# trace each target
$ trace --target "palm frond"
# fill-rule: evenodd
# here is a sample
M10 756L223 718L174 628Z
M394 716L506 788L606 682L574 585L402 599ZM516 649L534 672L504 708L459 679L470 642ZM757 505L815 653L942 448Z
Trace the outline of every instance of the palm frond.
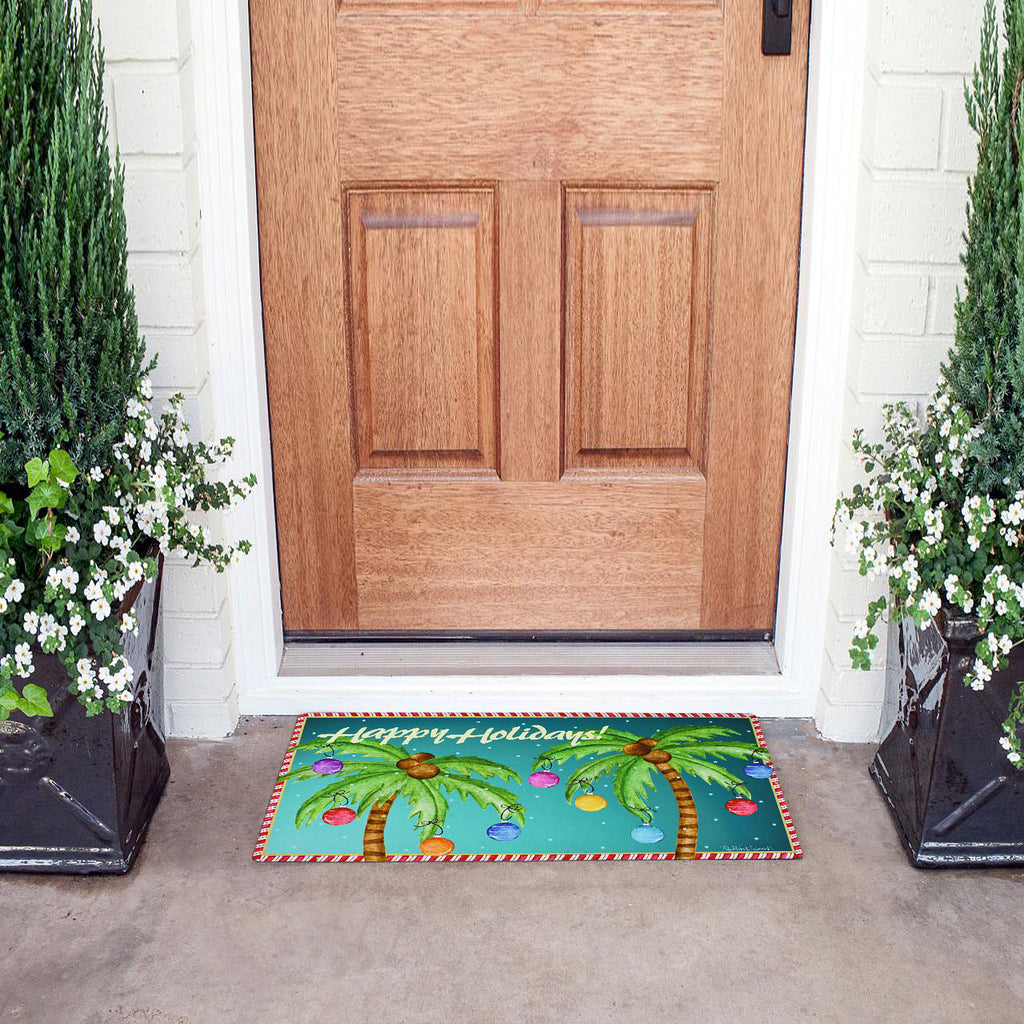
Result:
M574 793L580 787L580 783L585 780L591 783L597 781L601 776L606 774L610 775L627 766L635 758L621 752L582 764L574 771L567 781L565 790L567 802L571 802Z
M521 824L525 823L525 811L519 803L519 798L510 791L487 782L456 775L446 774L435 778L440 786L459 795L464 802L470 796L483 809L493 808L502 813L507 807L512 818Z
M319 740L306 742L298 745L296 750L331 750L343 760L354 756L373 757L395 761L403 759L409 756L405 748L368 739L361 740L358 743L343 739L331 742L327 737Z
M713 739L723 736L741 735L737 730L725 726L706 724L695 724L672 727L652 734L651 738L661 747L666 743L675 742L690 742L698 740Z
M518 772L499 763L478 757L453 754L432 759L429 763L441 768L443 771L463 775L474 773L485 779L492 778L499 778L521 784L521 779Z
M387 765L374 765L371 770L348 772L328 777L325 785L309 796L299 808L295 821L297 828L313 823L327 808L335 803L336 794L343 793L359 815L365 808L356 807L356 801L368 793L387 791L384 795L385 799L397 790L396 780L406 774ZM367 807L376 801L370 800Z
M720 765L689 756L681 752L673 754L670 765L683 775L691 775L709 784L716 784L741 795L749 798L749 791L739 778Z
M613 791L621 806L643 820L648 820L640 810L648 810L647 799L647 789L655 784L652 775L655 770L654 765L640 758L633 758L633 763L615 773L613 780Z
M692 757L703 757L723 759L728 758L750 759L754 758L765 763L771 759L766 749L754 744L719 742L681 743L677 741L666 744L662 749L667 749L671 753L678 751Z
M546 762L562 764L574 757L581 759L585 757L600 754L609 754L621 750L626 743L634 742L638 737L623 733L608 739L589 741L583 741L574 746L570 744L564 744L551 748L538 756L532 766L534 770Z
M407 776L400 789L400 794L406 801L410 808L409 819L419 816L415 828L422 831L431 821L439 828L443 827L449 806L437 783L437 777L430 780L419 780Z

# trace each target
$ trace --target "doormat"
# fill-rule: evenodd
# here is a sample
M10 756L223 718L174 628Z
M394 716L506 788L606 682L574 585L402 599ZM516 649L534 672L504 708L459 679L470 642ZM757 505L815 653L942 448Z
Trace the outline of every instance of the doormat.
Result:
M757 719L739 714L364 714L312 713L299 716L252 858L260 862L347 861L768 860L800 858L802 852Z

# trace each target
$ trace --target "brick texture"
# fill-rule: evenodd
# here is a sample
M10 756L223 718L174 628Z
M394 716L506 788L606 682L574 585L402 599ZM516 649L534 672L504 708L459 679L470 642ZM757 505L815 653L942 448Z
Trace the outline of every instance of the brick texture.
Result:
M975 140L963 109L963 81L975 62L984 0L867 0L873 5L865 86L856 300L852 312L853 343L850 348L840 482L845 487L860 479L847 441L856 425L878 436L883 402L896 399L924 401L933 388L941 362L953 338L955 291L961 280L959 256L964 225L967 177L974 165ZM877 729L884 681L884 643L868 673L852 671L847 653L850 634L867 601L881 592L879 585L861 578L840 546L831 560L828 629L817 721L822 731L836 739L871 739Z
M160 357L153 381L158 399L181 390L186 396L185 410L195 436L207 439L217 433L208 378L209 342L205 326L204 279L188 0L96 0L95 8L106 53L106 93L111 110L110 126L126 172L125 200L129 240L129 272L135 292L138 317L150 351ZM166 720L171 732L180 735L222 735L234 725L235 685L226 577L171 559L166 566L162 613L164 648ZM219 522L207 520L216 532Z

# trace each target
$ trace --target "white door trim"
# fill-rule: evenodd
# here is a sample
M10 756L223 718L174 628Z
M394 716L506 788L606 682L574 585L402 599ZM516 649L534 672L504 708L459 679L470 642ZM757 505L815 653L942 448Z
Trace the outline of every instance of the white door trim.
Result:
M239 709L243 713L296 713L306 710L643 710L740 711L768 715L813 716L822 679L829 565L828 526L836 486L853 279L867 15L866 3L814 3L811 32L804 199L795 365L776 633L778 672L748 675L658 673L541 675L521 674L438 675L399 668L384 682L380 675L283 675L284 657L260 297L247 0L209 0L191 4L207 313L211 349L210 372L219 430L237 437L236 467L254 467L262 482L253 499L229 515L228 535L250 537L254 552L231 573L230 598Z

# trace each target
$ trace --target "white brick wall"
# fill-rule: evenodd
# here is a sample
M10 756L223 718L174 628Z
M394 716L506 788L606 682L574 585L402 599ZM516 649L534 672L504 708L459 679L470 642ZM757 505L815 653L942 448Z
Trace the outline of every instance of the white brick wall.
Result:
M209 437L217 431L208 378L209 357L203 294L203 265L188 0L95 0L96 12L106 53L107 91L111 130L125 166L130 268L140 325L151 351L160 356L154 380L158 398L180 390L187 395L186 411L198 436ZM236 699L225 577L172 561L166 566L163 605L165 688L168 730L175 734L225 735L234 726Z
M934 386L939 364L953 339L955 290L961 279L959 255L964 224L967 175L974 166L975 141L963 110L963 83L976 58L984 0L869 0L872 6L865 91L857 276L846 397L842 486L857 478L848 440L855 425L878 433L883 402L897 398L923 400ZM884 650L880 650L871 673L851 671L847 650L851 628L874 592L841 550L832 556L828 629L817 723L824 733L838 739L871 739L877 728L884 676Z

